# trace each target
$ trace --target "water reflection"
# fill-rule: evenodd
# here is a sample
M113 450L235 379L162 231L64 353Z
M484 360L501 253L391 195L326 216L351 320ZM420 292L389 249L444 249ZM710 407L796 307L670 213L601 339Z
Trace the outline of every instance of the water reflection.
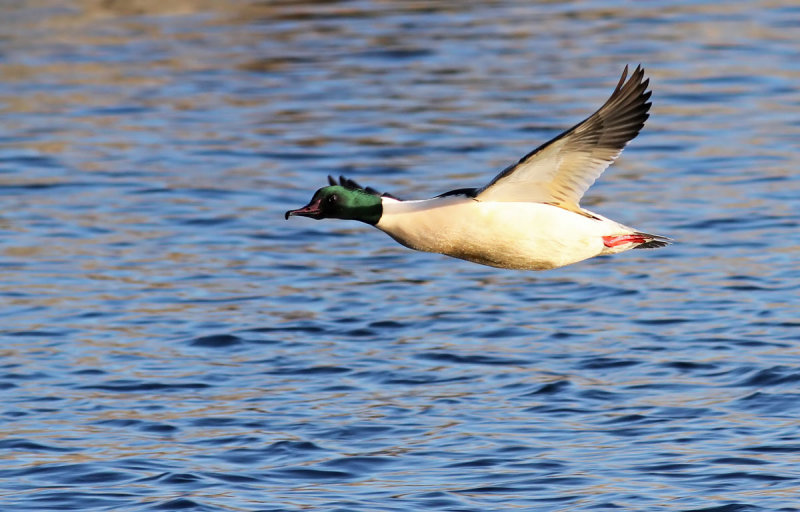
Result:
M0 299L3 322L0 472L7 507L29 510L179 508L208 509L477 510L500 509L794 510L796 434L798 227L795 211L800 63L792 25L797 9L791 2L719 3L495 2L129 2L87 1L9 3L0 12L0 104L5 128L0 135ZM655 106L645 129L585 199L592 209L679 240L668 250L598 260L550 273L505 272L406 250L365 225L282 222L281 212L302 201L330 175L343 174L401 197L424 197L458 186L480 185L500 169L598 106L624 64L641 62L652 78Z

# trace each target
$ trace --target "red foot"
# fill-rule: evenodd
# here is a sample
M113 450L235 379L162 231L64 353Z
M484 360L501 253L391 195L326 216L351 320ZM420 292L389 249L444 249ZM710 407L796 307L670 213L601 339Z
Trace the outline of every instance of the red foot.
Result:
M603 236L603 242L606 247L614 247L625 244L630 243L643 243L647 241L644 237L637 235L618 235L616 236Z

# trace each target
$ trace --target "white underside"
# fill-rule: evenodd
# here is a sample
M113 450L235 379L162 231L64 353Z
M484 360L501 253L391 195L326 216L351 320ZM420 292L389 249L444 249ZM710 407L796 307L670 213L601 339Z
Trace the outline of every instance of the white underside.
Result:
M560 267L602 254L611 254L626 251L638 245L631 243L609 248L604 245L602 236L632 234L635 230L595 214L599 221L558 207L540 203L480 201L462 196L455 196L417 201L398 201L383 197L383 214L376 226L403 245L416 250L438 253L490 266L513 269L542 270Z

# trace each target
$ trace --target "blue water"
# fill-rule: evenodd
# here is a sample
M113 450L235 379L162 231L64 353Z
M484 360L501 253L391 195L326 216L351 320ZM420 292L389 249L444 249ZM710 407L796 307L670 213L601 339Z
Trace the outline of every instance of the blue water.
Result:
M0 510L214 511L686 511L747 512L800 510L800 56L800 10L793 1L735 2L261 2L46 0L0 6L0 331ZM332 173L408 198L424 198L458 187L481 186L503 167L593 111L609 95L624 65L643 63L652 81L653 107L645 129L586 196L584 205L624 223L677 240L667 249L630 252L541 273L505 271L405 249L366 224L282 218L283 211L302 206Z

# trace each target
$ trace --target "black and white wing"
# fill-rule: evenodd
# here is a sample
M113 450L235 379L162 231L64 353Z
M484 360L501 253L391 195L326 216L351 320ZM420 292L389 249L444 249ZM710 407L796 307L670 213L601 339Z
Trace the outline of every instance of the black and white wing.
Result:
M644 78L644 71L639 65L626 82L628 67L626 66L618 84L610 97L602 107L585 120L529 153L517 163L504 170L476 194L476 200L507 202L515 201L548 203L583 214L578 202L586 191L612 162L617 158L628 142L638 134L649 115L651 91L647 91L649 80Z

